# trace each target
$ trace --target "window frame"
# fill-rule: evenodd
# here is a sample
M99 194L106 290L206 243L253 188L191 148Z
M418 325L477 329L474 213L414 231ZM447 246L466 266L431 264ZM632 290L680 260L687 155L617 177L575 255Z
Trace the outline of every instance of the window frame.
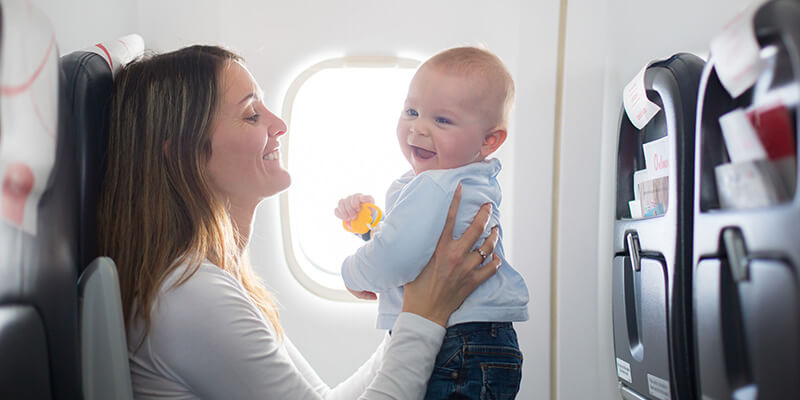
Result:
M306 269L315 268L313 260L308 259L303 253L299 243L295 243L293 233L289 208L289 191L285 191L279 195L281 228L284 255L292 276L307 290L313 294L326 299L343 302L360 303L369 301L357 299L345 289L332 288L317 281ZM282 110L282 118L288 126L292 126L291 118L295 99L299 91L310 78L319 72L327 69L348 68L416 68L421 64L420 60L405 57L393 56L344 56L319 62L304 70L292 81L285 95ZM288 148L291 144L291 134L282 138L282 156L286 169L290 164Z

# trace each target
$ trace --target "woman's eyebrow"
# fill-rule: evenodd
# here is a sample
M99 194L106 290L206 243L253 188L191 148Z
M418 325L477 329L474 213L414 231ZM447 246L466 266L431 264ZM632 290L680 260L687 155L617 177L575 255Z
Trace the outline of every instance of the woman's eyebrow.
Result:
M256 92L252 92L248 94L237 103L237 104L241 104L248 100L252 98L256 100L260 100L263 96L263 91L259 90Z
M241 104L248 100L252 98L256 98L256 93L253 92L248 94L243 98L236 104Z

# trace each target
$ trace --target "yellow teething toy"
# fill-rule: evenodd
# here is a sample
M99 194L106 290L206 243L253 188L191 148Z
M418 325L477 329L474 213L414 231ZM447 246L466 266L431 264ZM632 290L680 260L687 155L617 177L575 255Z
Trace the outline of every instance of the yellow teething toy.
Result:
M382 219L382 212L380 208L374 204L370 203L362 203L361 208L357 216L354 220L342 222L344 229L355 234L364 234L373 229Z

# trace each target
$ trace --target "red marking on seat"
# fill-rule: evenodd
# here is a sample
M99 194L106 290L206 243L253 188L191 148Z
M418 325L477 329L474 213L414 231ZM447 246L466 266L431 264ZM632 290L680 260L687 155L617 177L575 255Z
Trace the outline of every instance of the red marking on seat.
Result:
M41 125L45 131L51 138L55 138L56 134L55 130L50 128L44 118L40 110L38 105L33 97L31 97L32 106L39 121Z
M13 96L25 92L36 80L46 64L49 59L51 51L55 43L55 36L52 34L50 43L46 52L44 58L31 77L26 81L20 85L16 86L8 86L4 85L0 86L2 89L2 94L8 96Z
M102 43L100 43L96 44L96 48L97 47L104 51L108 59L108 62L110 66L112 69L113 71L113 62L112 60L109 52Z

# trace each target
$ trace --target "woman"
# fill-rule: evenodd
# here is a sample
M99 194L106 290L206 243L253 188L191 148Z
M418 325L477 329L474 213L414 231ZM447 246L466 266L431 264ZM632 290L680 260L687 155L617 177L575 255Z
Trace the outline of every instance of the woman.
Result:
M483 208L461 240L452 240L453 218L458 207L459 194L454 199L448 221L433 257L419 278L405 286L403 311L393 330L369 360L350 378L332 390L320 380L282 331L273 299L253 272L244 255L256 207L261 200L285 190L290 185L290 174L279 165L278 138L286 132L286 124L264 107L261 90L238 56L216 46L193 46L130 64L116 76L111 109L108 166L99 212L101 252L117 261L126 323L133 386L136 398L260 398L289 399L342 398L422 398L449 316L473 289L492 275L501 262L494 254L488 268L475 269L483 260L479 253L469 251L488 221L488 207ZM492 253L497 239L496 229L480 247L487 254Z

